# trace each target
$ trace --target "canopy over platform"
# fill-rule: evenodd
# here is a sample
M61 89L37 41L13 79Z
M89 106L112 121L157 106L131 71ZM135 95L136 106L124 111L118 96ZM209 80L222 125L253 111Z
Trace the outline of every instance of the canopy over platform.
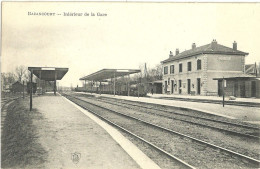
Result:
M103 80L112 78L124 76L136 73L138 73L141 71L138 69L103 69L101 70L84 77L83 77L78 80L98 81L103 81Z
M29 72L30 71L36 76L40 79L42 80L49 81L61 80L66 73L68 72L68 68L64 68L48 67L28 67Z
M256 76L246 74L242 74L242 75L231 77L233 76L229 77L213 78L213 80L224 80L222 79L227 80L259 80L259 77L254 77Z

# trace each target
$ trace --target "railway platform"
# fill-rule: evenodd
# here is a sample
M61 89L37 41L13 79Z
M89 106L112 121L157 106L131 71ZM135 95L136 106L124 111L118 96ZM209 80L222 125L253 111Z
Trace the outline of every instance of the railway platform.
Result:
M151 159L141 152L138 148L112 127L98 119L97 117L89 115L89 112L85 112L65 98L59 95L55 96L48 95L44 95L39 97L35 97L33 103L34 108L41 114L43 115L43 118L35 122L37 127L38 137L38 141L48 153L48 158L45 164L45 168L104 168L108 169L119 168L129 168L133 169L146 168L159 168Z
M178 100L179 99L189 101L195 101L200 102L205 100L213 102L216 101L214 102L222 101L223 99L222 97L212 96L200 96L184 95L180 95L156 94L151 95L149 92L148 97L157 98L170 99L174 99ZM225 97L225 101L233 102L238 103L251 103L260 104L260 99L258 98L237 98L234 100L229 100L229 97Z
M141 102L158 104L172 106L178 108L180 108L193 111L197 111L212 114L232 119L237 119L242 121L260 125L260 108L254 107L239 106L231 105L225 105L225 107L222 106L222 104L218 104L201 102L194 102L182 100L160 99L158 99L155 94L153 97L139 97L125 96L102 94L101 96L128 100ZM91 94L94 95L99 96L101 95L97 94ZM82 93L84 92L79 92ZM86 93L89 94L91 93Z

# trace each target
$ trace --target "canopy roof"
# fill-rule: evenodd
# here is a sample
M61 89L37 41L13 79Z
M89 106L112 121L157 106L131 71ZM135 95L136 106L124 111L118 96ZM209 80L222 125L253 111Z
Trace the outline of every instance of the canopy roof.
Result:
M242 75L235 76L231 77L233 76L229 77L224 77L224 80L259 80L259 77L256 77L252 75L246 74L240 74ZM213 78L213 80L223 80L223 76L221 79L221 77L219 78Z
M102 81L106 79L114 78L115 77L119 77L132 74L137 73L141 72L140 71L139 69L103 69L99 71L98 71L87 76L85 76L79 79L80 80L98 81Z
M29 72L30 71L34 73L33 74L39 78L39 79L47 81L61 80L66 73L68 72L68 68L64 68L50 67L28 67ZM56 74L56 79L55 77Z

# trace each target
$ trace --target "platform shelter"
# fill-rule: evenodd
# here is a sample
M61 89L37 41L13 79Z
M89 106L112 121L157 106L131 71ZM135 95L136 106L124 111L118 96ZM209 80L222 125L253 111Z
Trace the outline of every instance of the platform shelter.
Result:
M33 75L37 76L40 80L47 81L53 81L54 83L54 93L56 96L56 89L57 91L56 82L57 80L61 80L68 71L70 69L66 68L48 67L28 67L28 69L31 73L31 82L32 84L32 79ZM32 92L30 92L30 111L32 108ZM31 91L33 91L32 88Z
M112 84L113 81L113 92L115 96L116 90L116 78L121 77L128 76L128 80L131 73L132 74L133 74L141 72L139 69L103 69L101 70L96 72L89 75L83 77L78 80L84 80L86 85L86 81L90 81L93 84L97 82L99 82L101 86L101 82L108 81L110 79ZM127 83L128 87L129 85L129 80ZM101 93L101 87L100 89L100 95ZM129 96L129 92L128 90L128 94ZM129 90L129 87L128 88Z
M225 96L233 96L243 98L249 98L251 97L260 98L260 77L256 77L252 75L245 74L241 74L243 75L233 77L215 78L212 80L218 80L218 94L219 96L223 96L223 92ZM223 79L225 84L223 87Z

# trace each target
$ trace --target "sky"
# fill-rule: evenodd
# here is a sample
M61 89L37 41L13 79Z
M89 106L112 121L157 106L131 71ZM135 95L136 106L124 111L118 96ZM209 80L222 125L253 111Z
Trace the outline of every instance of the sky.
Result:
M220 44L231 47L234 40L238 43L238 50L250 53L246 58L246 64L260 62L260 3L145 3L105 2L101 3L93 2L4 2L2 5L2 41L1 64L1 72L7 72L14 71L16 66L23 65L27 67L30 66L66 67L70 70L58 84L65 86L72 86L81 85L79 78L97 71L104 68L119 68L136 69L145 63L151 68L168 58L170 50L174 52L178 47L181 52L191 48L192 43L196 43L196 47L211 43L214 38ZM64 16L64 12L88 13L90 14L94 12L95 16ZM56 16L44 16L28 15L28 12L43 12L56 13ZM96 16L97 13L107 14L107 16Z

